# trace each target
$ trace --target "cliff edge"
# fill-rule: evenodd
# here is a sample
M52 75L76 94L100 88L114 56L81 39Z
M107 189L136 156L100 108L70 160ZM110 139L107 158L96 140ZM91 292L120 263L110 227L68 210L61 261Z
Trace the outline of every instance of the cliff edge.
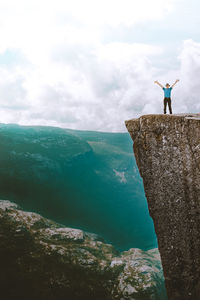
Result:
M146 115L139 118L130 120L125 122L127 128L134 142L134 151L138 167L144 183L144 187L150 214L153 219L163 266L166 286L169 300L196 300L200 299L200 114L181 114L179 115Z

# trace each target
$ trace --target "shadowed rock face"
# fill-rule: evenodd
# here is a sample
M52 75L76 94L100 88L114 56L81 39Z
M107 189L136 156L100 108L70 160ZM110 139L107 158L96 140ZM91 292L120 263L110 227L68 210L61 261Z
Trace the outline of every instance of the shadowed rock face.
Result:
M25 299L34 300L67 300L112 300L116 299L125 300L156 300L165 299L165 290L161 264L158 249L153 249L145 252L139 249L131 249L120 254L110 245L105 243L101 238L94 234L88 233L78 229L68 228L47 219L38 214L21 210L16 204L9 201L1 201L0 202L0 276L1 300Z
M147 198L150 214L153 219L158 241L165 278L168 297L169 300L196 300L200 299L200 114L186 114L184 115L149 115L143 116L138 119L126 121L126 126L134 142L134 151L138 167L144 183L145 193Z

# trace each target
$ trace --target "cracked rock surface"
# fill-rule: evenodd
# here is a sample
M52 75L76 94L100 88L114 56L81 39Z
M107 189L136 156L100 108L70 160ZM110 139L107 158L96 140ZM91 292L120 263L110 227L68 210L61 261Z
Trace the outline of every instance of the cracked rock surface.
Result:
M196 300L200 299L200 114L182 114L180 115L146 115L139 118L126 121L126 126L134 142L134 151L138 167L141 175L143 179L145 192L147 198L150 214L153 219L158 241L164 273L168 297L169 300Z
M143 251L138 249L131 249L120 254L113 246L105 243L101 238L94 234L88 233L78 229L64 227L35 213L21 210L16 204L6 200L0 200L0 277L1 299L6 300L16 299L43 300L80 300L89 299L100 300L124 299L153 300L165 299L165 292L163 276L159 253L157 249L147 251Z

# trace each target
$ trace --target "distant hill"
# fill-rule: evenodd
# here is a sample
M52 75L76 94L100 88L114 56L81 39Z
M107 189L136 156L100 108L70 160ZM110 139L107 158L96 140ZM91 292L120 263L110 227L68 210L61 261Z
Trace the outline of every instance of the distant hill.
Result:
M141 179L133 157L132 142L128 133L106 133L90 131L77 131L52 127L7 125L0 124L0 198L15 201L25 209L35 211L64 225L82 229L99 234L121 250L125 250L135 246L146 250L157 246L156 238L151 218L149 216Z

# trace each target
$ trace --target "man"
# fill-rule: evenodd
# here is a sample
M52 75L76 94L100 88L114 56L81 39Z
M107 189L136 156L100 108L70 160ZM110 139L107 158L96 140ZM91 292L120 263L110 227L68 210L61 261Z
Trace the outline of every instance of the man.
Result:
M169 109L170 114L172 114L171 99L171 92L172 88L176 85L177 82L179 82L178 78L170 88L170 86L167 82L166 87L165 89L164 86L157 81L154 82L154 83L159 85L164 91L164 114L166 114L166 110L167 104Z

